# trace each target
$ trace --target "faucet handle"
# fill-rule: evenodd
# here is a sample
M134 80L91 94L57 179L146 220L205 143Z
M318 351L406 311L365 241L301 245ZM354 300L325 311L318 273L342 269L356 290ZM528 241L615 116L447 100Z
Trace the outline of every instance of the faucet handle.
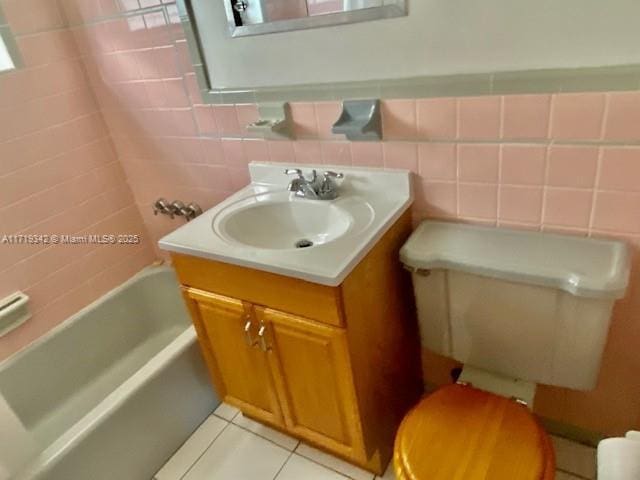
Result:
M296 168L292 168L294 169L287 169L283 172L287 175L296 175L300 178L304 178L301 170Z
M314 168L311 173L311 179L307 179L304 175L301 169L295 168L291 168L293 169L287 169L285 170L285 174L290 175L297 175L299 180L309 183L315 183L317 179L317 172Z
M332 171L325 171L323 175L324 175L325 178L331 178L342 179L344 178L344 174L343 173L339 173Z
M187 205L186 209L188 210L189 214L187 217L188 221L190 219L194 219L199 216L203 213L202 209L197 203L193 202L192 202Z
M164 214L168 212L169 204L164 198L159 198L153 205L153 209L154 215L158 215L158 213L160 213Z
M201 209L198 204L192 202L187 205L183 205L180 209L179 215L182 215L188 221L192 220L203 213Z

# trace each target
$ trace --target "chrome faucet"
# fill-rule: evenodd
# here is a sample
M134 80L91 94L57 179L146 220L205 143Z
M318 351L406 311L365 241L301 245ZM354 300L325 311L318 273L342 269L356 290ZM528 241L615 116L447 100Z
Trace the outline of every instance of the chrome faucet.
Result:
M197 204L193 202L186 205L182 201L177 200L170 203L163 198L159 198L153 205L153 209L154 215L162 214L169 216L172 220L176 216L182 216L188 221L192 220L203 213L201 208Z
M182 202L178 200L171 203L170 208L174 211L175 215L182 216L188 221L192 220L203 213L201 208L197 204L193 202L186 205Z
M303 198L319 200L332 200L338 197L338 186L335 180L344 178L343 174L330 171L325 171L320 178L316 170L312 170L311 178L307 179L300 169L287 169L284 174L291 175L298 175L288 184L288 190L295 193L296 196Z

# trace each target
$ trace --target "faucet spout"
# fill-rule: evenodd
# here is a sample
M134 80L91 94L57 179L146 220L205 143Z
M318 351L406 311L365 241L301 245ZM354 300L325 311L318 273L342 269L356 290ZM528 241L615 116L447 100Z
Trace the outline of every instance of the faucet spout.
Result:
M316 170L312 170L310 179L306 178L300 169L286 169L284 174L291 175L297 175L297 178L292 179L287 188L291 192L295 193L297 197L319 200L330 200L334 199L338 196L336 183L333 178L343 178L343 174L337 174L333 172L325 172L321 179L318 175Z

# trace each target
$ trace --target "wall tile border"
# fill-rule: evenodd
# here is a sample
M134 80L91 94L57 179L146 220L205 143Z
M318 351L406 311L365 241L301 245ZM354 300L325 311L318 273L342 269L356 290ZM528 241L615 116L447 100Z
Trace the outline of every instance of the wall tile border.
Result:
M627 91L640 89L640 64L596 67L534 70L419 77L355 82L347 82L252 89L211 89L206 67L189 5L191 0L177 0L181 19L204 102L215 104L267 102L265 101L310 101L339 100L357 98L375 98L388 99L446 97L539 93L558 93L604 91Z
M204 104L217 104L259 103L273 101L299 102L304 101L324 101L365 98L391 99L453 97L520 94L596 92L607 91L631 91L640 90L640 64L593 67L514 71L416 77L412 78L297 85L293 86L256 88L211 89L206 67L198 38L196 25L192 17L189 0L175 0L197 81ZM167 7L175 4L165 3L150 7L121 11L116 14L93 19L90 23L99 23L117 18L163 11L164 15L168 17Z

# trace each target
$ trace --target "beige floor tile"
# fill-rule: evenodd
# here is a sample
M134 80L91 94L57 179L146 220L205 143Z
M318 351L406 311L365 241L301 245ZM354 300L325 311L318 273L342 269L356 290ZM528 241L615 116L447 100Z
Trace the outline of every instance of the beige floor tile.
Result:
M269 441L250 432L232 424L228 425L183 478L183 480L273 480L284 465L291 453Z
M154 480L180 480L189 469L214 441L217 437L229 423L217 416L211 415L200 426L182 446L154 476Z
M556 464L557 468L562 470L591 480L595 480L597 468L596 465L596 449L582 445L560 437L552 436L552 439L556 455Z
M355 480L373 480L375 475L335 457L310 446L303 443L300 443L296 450L296 453L327 467Z
M290 451L294 450L298 444L298 440L246 417L240 414L233 419L233 423L271 441L284 448Z
M556 475L555 480L582 480L582 478L560 471L556 471Z
M376 477L376 480L396 480L395 471L394 473L393 465L393 461L391 461L385 472L385 474L381 477Z
M228 421L232 421L236 415L238 415L240 411L235 407L223 402L218 406L214 412L214 414Z
M294 453L289 459L279 474L277 475L275 480L348 480L348 478L336 472Z

